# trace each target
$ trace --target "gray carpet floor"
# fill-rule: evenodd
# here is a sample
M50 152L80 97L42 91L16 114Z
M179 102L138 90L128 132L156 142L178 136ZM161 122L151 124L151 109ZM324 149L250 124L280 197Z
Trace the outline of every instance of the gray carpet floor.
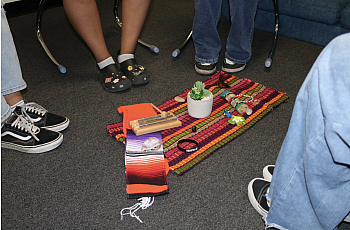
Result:
M122 121L122 116L116 111L119 106L148 102L158 105L190 88L198 80L204 81L207 77L197 75L194 70L194 48L191 41L183 50L179 57L174 58L170 55L174 49L180 46L191 30L194 12L193 1L181 0L154 0L141 38L148 43L158 46L160 50L159 54L154 54L142 46L137 46L136 57L139 63L145 66L152 75L151 82L146 86L134 88L124 93L112 94L103 90L98 81L96 63L91 53L71 27L61 6L46 10L42 21L42 33L47 45L57 60L67 68L67 74L60 74L44 52L36 38L35 26L36 12L9 19L24 77L29 87L23 92L25 100L37 102L53 113L67 116L71 122L69 127L64 133L64 141L58 149L44 154L30 155L1 148L1 212L2 229L255 229L264 229L260 215L252 208L247 196L247 185L251 179L262 176L262 168L268 164L274 164L288 127L296 95L311 66L323 48L315 45L280 36L272 68L263 67L272 43L273 34L255 29L251 59L246 69L234 76L250 79L288 94L290 98L261 120L248 131L199 164L182 176L169 172L168 179L170 194L157 198L151 207L137 212L144 224L128 216L121 220L120 209L134 205L136 200L126 200L124 164L124 146L106 133L106 125ZM100 0L98 4L106 42L111 54L116 55L120 45L120 31L113 19L113 1ZM224 46L230 24L223 19L218 27ZM339 229L350 229L350 225L343 223ZM219 69L224 57L224 49L220 55Z

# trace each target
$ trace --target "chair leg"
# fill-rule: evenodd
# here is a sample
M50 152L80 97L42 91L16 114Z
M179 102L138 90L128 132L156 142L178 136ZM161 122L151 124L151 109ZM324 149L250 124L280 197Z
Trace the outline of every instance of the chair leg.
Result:
M40 2L38 11L37 16L37 22L36 29L37 37L41 45L48 56L55 65L56 65L58 70L62 73L66 73L66 68L62 65L58 63L49 50L44 41L42 36L41 29L42 14L46 3L46 0L41 0Z
M271 48L269 56L266 60L265 63L265 67L269 68L270 66L271 68L273 56L275 52L276 47L278 38L279 26L279 15L278 0L272 0L274 5L275 15L275 31L273 43Z
M179 54L180 56L181 50L188 42L192 36L192 31L191 31L188 36L186 40L182 43L180 47L176 49L172 52L172 55L174 58L178 56Z
M122 23L118 15L118 6L119 2L120 1L116 0L114 2L114 18L117 25L121 28L122 28ZM140 39L138 39L138 43L148 48L153 52L155 53L159 53L159 48L154 45L151 45L145 42Z

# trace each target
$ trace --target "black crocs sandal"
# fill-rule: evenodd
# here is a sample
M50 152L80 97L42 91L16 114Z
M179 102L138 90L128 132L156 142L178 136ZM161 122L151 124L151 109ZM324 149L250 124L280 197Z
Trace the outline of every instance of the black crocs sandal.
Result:
M99 69L99 74L101 82L102 87L107 91L113 93L123 91L129 89L132 85L131 81L121 72L116 64L112 64L107 66L100 70Z
M125 75L129 78L132 83L132 85L140 85L148 83L150 80L150 76L147 72L143 66L137 64L135 59L129 59L125 61L121 63L120 62L120 67L121 71L123 71Z

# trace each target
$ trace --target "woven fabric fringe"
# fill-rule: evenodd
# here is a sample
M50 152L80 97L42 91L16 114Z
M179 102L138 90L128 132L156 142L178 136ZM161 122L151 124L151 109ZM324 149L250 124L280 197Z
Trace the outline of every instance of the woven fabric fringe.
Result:
M212 112L209 117L198 119L189 116L187 109L187 103L176 102L173 98L158 106L159 109L172 112L182 122L182 126L175 128L162 131L164 153L169 163L170 170L179 175L182 175L225 145L233 140L251 127L268 113L288 98L286 94L247 79L242 79L222 72L218 72L205 81L206 88L213 93L214 99ZM236 95L247 95L252 96L261 101L257 105L250 103L247 105L254 111L250 115L238 113L220 94L225 90L229 90ZM177 147L177 142L184 138L196 140L199 144L200 149L195 152L187 153L180 151ZM121 142L125 143L125 137L123 134L123 128L122 122L107 125L107 133ZM223 110L226 110L233 115L244 117L246 124L238 126L227 123L229 118L223 114ZM220 76L224 77L225 81L231 88L222 88L218 86L218 80ZM178 96L186 99L188 92L192 89L188 89ZM197 132L192 132L193 125L197 128Z

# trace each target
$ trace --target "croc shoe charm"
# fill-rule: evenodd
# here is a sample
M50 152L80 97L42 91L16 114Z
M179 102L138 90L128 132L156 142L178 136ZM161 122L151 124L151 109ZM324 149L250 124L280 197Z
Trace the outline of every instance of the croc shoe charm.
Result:
M141 74L145 71L145 68L141 65L139 65L135 64L134 67L131 65L130 65L126 68L128 68L128 71L132 72L133 75L137 76Z
M145 68L141 65L139 65L137 64L135 59L133 58L131 59L129 59L120 63L120 67L127 77L132 83L132 85L141 85L149 82L150 80L150 76L147 72Z

